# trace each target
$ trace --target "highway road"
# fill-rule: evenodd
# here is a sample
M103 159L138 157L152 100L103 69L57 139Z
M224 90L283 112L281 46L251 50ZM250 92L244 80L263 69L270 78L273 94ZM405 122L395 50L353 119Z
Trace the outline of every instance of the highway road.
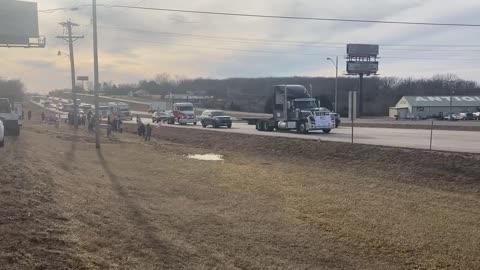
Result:
M355 127L354 132L354 143L421 149L429 149L430 137L430 130L420 129L380 128ZM480 131L475 131L436 130L433 130L432 150L474 153L480 153ZM351 142L351 128L347 126L342 126L338 129L334 129L331 134L324 134L320 131L307 134L299 134L295 132L259 132L252 126L245 123L235 123L231 129L221 128L216 129L209 127L205 129L218 132L233 132L242 134L287 137L312 140L325 141L343 142L347 143ZM169 125L167 126L178 128L184 128L203 129L200 124L196 126L190 125ZM144 123L152 123L151 118L141 118ZM126 123L135 123L135 119L131 121L126 121ZM65 113L57 112L62 114L63 118Z
M429 149L430 137L430 130L419 129L381 128L370 128L358 127L354 129L354 143L421 149ZM351 127L345 126L335 129L329 134L324 134L320 131L307 134L299 134L295 132L260 132L256 130L254 126L248 125L244 123L235 123L231 129L223 128L214 128L208 127L204 129L219 132L233 132L242 134L287 137L312 140L325 141L343 142L347 143L351 142ZM433 130L432 150L474 153L480 153L480 132L476 131L465 131ZM182 128L203 129L200 124L196 126L190 125L168 125L169 127ZM143 123L151 123L151 119L147 118L142 118ZM130 122L135 124L135 121Z

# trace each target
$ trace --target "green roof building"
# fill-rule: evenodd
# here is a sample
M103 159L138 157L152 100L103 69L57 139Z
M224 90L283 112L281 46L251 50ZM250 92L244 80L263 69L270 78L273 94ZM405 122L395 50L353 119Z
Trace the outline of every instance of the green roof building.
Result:
M437 117L443 115L447 115L451 113L455 113L476 112L480 111L480 96L404 96L398 102L395 107L391 107L389 111L389 116L393 118L397 115L399 119L414 119L430 117Z

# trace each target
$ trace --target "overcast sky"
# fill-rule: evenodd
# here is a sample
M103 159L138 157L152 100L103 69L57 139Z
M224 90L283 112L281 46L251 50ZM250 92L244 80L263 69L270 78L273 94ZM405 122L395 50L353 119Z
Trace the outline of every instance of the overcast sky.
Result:
M446 27L391 25L312 21L300 21L272 19L233 17L98 7L100 62L100 80L118 83L134 83L141 79L150 79L161 73L175 74L187 77L209 77L213 78L279 76L334 76L335 72L332 64L324 58L340 56L340 73L345 72L345 43L381 43L380 76L399 76L426 77L438 74L453 73L462 78L480 81L478 69L479 61L469 61L465 59L480 59L480 27ZM308 0L244 0L240 1L218 0L97 0L98 4L120 4L179 9L318 17L461 23L479 23L480 0L345 0L328 1ZM60 11L39 14L40 33L47 37L47 49L15 49L0 48L1 65L0 74L2 78L20 78L30 91L46 92L54 88L70 88L69 63L67 56L57 56L57 50L68 52L68 44L54 37L64 32L59 22L69 19L80 25L73 32L86 37L75 43L77 75L88 75L93 79L91 7L83 7L77 11ZM39 10L61 7L72 7L88 4L90 0L38 0ZM447 45L479 45L470 47L429 47L428 44ZM396 58L440 58L444 60L416 59L400 59ZM404 46L425 44L425 47Z

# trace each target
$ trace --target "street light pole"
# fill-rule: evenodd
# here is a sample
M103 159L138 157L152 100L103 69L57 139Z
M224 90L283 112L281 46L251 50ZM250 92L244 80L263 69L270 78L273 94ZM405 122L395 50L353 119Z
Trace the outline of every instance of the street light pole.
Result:
M100 138L99 121L100 123L99 108L98 94L99 86L99 77L98 54L98 48L97 25L97 19L96 0L92 0L93 34L93 43L94 65L94 95L95 117L95 134L96 148L100 150Z
M338 56L336 56L336 58L335 63L332 58L328 58L326 59L332 62L332 63L335 67L335 72L336 70L335 77L335 88L334 107L334 111L337 112L338 93Z

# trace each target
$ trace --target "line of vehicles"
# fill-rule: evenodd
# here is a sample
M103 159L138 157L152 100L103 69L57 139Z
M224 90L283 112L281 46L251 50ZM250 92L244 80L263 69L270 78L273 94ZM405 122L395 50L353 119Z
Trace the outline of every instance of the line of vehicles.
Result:
M304 86L300 85L278 85L273 87L273 112L272 117L258 118L241 118L250 124L255 125L257 130L270 132L275 130L280 131L295 130L301 133L307 133L310 131L320 130L326 133L330 133L332 129L338 128L340 122L340 118L338 114L330 112L328 109L321 107ZM215 128L223 126L230 128L232 127L232 118L219 110L204 110L199 118L195 113L195 106L191 103L174 103L170 105L166 102L155 102L150 104L148 112L152 113L152 122L156 123L163 122L170 124L178 124L182 125L189 124L197 125L199 121L203 127L211 126Z
M130 121L134 118L129 108L129 104L124 102L104 102L99 104L99 113L102 118L106 118L110 115L119 117L122 121ZM60 112L69 113L74 113L74 105L73 100L69 99L64 99L56 97L48 97L36 96L32 97L32 101L37 103L46 108L52 109ZM75 101L78 105L77 111L78 115L82 116L86 115L89 111L93 111L95 108L93 104L83 103L79 98Z
M340 117L327 109L320 106L317 101L305 87L301 85L277 85L273 87L272 96L272 104L273 112L271 117L245 118L241 118L250 124L255 126L258 131L266 132L295 130L300 133L306 133L319 130L325 133L329 133L340 125ZM197 115L198 111L192 103L185 102L175 103L164 101L150 103L148 110L151 115L153 124L162 122L173 125L174 124L185 125L189 124L196 125L199 123L205 128L209 126L216 128L223 127L232 128L233 122L231 117L221 110L203 110L201 114ZM99 110L101 117L116 116L123 120L132 120L133 116L129 109L129 104L124 102L105 102L99 104ZM32 100L36 101L46 107L56 109L60 111L69 112L73 112L73 101L53 97L33 97ZM82 103L78 99L79 112L82 115L95 108L90 104Z
M443 120L457 121L458 120L480 120L480 112L468 112L464 113L454 113L444 116Z

